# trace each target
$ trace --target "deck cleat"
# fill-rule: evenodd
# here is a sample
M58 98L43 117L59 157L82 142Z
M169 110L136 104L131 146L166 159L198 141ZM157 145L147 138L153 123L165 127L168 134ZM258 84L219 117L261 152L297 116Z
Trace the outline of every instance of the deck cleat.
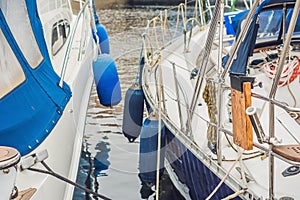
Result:
M1 185L0 189L1 199L11 199L13 196L17 195L17 190L15 186L15 182L17 175L17 169L16 165L19 163L20 159L20 154L16 149L9 147L4 146L0 146L0 185Z

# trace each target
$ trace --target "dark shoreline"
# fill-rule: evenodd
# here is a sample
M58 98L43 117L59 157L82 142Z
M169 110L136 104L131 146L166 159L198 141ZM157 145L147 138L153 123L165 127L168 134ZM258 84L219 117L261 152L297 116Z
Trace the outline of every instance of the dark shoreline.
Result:
M177 5L185 1L183 0L164 0L166 1L158 0L104 0L106 1L100 0L95 0L95 4L98 10L99 9L103 9L110 8L114 7L127 5L128 6L132 6L149 5Z
M142 6L176 6L181 3L183 3L186 1L184 0L93 0L95 1L95 5L97 9L97 10L113 8L120 7ZM79 6L79 2L78 0L76 1L72 1L72 4L77 6L78 4ZM236 5L238 6L236 7L243 7L243 4L241 3ZM213 2L214 4L214 0L210 0L212 4Z

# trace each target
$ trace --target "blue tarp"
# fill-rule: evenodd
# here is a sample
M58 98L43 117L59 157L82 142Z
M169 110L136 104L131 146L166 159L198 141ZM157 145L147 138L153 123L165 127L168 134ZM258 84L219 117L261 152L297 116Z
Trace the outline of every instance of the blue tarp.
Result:
M0 145L9 146L13 147L19 150L22 156L29 153L37 147L50 133L61 116L63 111L71 96L70 88L65 83L61 89L58 85L60 78L54 71L50 61L44 37L41 22L37 10L36 2L32 0L26 0L26 4L30 21L34 35L43 58L43 60L36 69L31 68L24 56L10 30L6 20L1 9L0 14L0 27L13 52L16 56L23 70L26 77L26 80L8 94L0 99ZM24 33L25 38L26 40L26 33Z
M253 51L256 43L258 32L260 37L263 33L266 30L266 36L271 35L280 35L280 30L282 19L282 11L278 9L282 9L284 2L288 8L292 8L294 6L295 0L264 0L259 6L256 10L244 39L241 44L237 52L237 54L230 68L230 73L235 74L242 75L246 75L246 69L248 61L249 56L252 56ZM223 59L223 66L225 66L228 60L230 55L228 53ZM237 39L241 30L241 25L242 20L241 20L238 28L236 37ZM289 9L287 13L289 17L292 11ZM279 45L281 38L276 38ZM262 14L260 14L264 11L267 11ZM299 21L296 25L299 26ZM261 16L258 18L259 14ZM286 22L289 24L289 21ZM276 44L276 42L272 44Z

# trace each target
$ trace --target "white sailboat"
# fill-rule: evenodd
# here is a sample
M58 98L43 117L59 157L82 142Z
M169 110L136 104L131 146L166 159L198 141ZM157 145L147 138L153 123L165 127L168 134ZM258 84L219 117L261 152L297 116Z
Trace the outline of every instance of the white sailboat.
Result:
M195 10L189 19L187 12L192 7L185 3L178 6L178 14L183 21L182 36L169 38L169 20L166 14L172 11L162 12L161 16L150 22L144 35L144 55L145 63L142 76L142 86L145 97L157 117L163 121L166 140L162 150L165 154L165 166L175 184L182 194L187 199L300 199L299 184L300 142L299 110L300 101L299 72L300 62L299 43L300 29L298 17L300 1L287 0L281 1L268 0L264 1L254 1L250 10L234 13L226 13L225 16L231 23L220 26L224 21L224 1L216 1L210 24L206 26L209 5L198 1L194 5ZM234 34L227 32L230 27L234 29ZM240 21L239 26L233 24Z

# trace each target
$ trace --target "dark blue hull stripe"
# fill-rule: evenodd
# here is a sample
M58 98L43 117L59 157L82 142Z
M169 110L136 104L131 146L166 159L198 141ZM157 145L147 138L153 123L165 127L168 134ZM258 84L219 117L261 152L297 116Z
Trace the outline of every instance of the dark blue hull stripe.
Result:
M192 200L201 200L207 198L220 182L221 180L207 167L189 150L169 131L166 131L167 142L166 149L166 157L170 163L173 169L181 183L185 184L189 189L189 194ZM235 193L230 187L223 183L219 189L211 199L219 200L228 196ZM237 197L236 200L241 198Z

